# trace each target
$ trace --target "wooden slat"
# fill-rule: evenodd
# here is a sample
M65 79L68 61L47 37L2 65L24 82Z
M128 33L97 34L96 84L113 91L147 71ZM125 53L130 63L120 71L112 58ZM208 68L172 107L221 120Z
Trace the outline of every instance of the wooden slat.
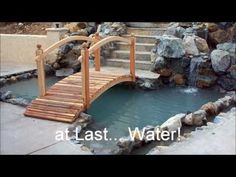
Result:
M75 109L64 108L52 106L49 106L37 104L32 104L27 108L30 108L42 110L57 111L57 112L66 113L67 113L75 114L79 111Z

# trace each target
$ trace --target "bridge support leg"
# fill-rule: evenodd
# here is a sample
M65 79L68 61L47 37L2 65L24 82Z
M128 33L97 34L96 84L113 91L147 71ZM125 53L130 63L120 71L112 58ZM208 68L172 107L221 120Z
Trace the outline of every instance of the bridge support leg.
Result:
M98 48L95 52L94 50L95 60L95 71L100 71L100 48ZM98 31L95 35L95 43L99 42L100 39Z
M90 100L89 96L90 98L89 87L89 51L88 51L86 43L84 43L82 47L83 47L82 52L81 50L82 56L82 61L81 65L82 73L82 92L84 108L87 109L89 108L90 104Z
M136 48L135 50L136 44L136 40L134 34L131 34L131 38L130 51L130 73L132 77L132 80L135 81L135 52Z

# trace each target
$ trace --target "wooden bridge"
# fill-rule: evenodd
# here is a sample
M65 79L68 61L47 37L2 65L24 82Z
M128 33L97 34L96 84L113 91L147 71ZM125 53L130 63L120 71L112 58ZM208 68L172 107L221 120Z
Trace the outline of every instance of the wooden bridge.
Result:
M53 120L67 122L73 122L79 115L83 111L87 110L92 102L107 90L113 86L122 82L135 82L135 38L133 34L129 39L117 36L110 36L101 40L97 32L94 37L78 36L73 36L65 38L49 47L44 52L39 44L36 53L36 59L38 75L39 97L32 101L32 102L26 109L24 115L32 117ZM81 67L81 72L76 73L65 78L59 81L46 91L45 83L44 60L49 53L55 49L71 41L87 41L87 43L83 43L81 52L82 56ZM100 51L102 46L110 42L114 42L115 41L127 42L130 46L130 73L112 72L103 71L100 68ZM95 60L94 58L95 68L89 68L89 56L94 52ZM89 49L87 45L89 42L93 44Z

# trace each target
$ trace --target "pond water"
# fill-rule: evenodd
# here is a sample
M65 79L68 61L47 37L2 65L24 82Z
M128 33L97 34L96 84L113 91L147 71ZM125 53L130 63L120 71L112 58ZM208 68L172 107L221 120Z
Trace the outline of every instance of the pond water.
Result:
M133 130L136 126L140 129L148 125L160 125L172 116L178 113L185 113L188 111L195 111L201 107L204 104L210 101L215 101L223 95L218 92L213 90L181 87L174 88L166 87L156 90L151 91L147 91L136 89L129 88L126 86L115 86L109 90L100 97L93 103L88 111L89 114L93 116L94 123L91 125L96 129L100 129L107 128L108 132L108 136L113 139L129 135L128 126ZM88 143L91 147L100 149L105 148L111 148L115 146L115 141L105 141L103 142L98 142Z
M150 91L146 91L129 87L124 85L117 85L110 89L93 102L88 112L88 113L92 115L93 122L88 129L95 130L102 130L107 127L108 133L108 137L113 139L113 141L103 141L83 142L87 145L96 149L112 149L116 148L114 139L117 138L129 135L128 126L132 129L136 127L142 128L148 125L160 125L170 117L178 113L185 113L188 111L194 111L200 108L204 104L210 101L214 101L223 96L223 95L216 91L211 89L200 89L188 87L178 87L172 88L168 87L164 87L160 89ZM22 81L2 87L1 90L4 91L10 90L17 96L23 97L29 100L36 98L38 94L37 78L27 80ZM47 88L63 78L52 77L48 77L46 81Z

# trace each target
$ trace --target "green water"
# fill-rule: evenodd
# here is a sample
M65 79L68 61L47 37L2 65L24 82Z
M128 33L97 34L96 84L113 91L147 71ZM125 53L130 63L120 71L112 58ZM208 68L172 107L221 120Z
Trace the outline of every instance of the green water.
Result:
M87 112L93 116L94 122L92 125L95 129L102 129L106 127L108 131L108 135L113 139L129 135L128 127L134 128L137 127L141 128L147 125L160 125L172 116L178 113L185 113L188 111L195 111L201 107L204 104L210 101L215 101L223 95L213 90L205 90L193 88L164 88L152 91L147 91L128 88L124 86L115 86L109 90L100 97L93 103ZM88 143L91 147L101 149L106 148L110 148L115 147L115 141L105 141L103 142L90 142Z
M38 84L38 80L35 78L31 78L31 79L19 81L19 82L14 83L3 86L5 87L0 88L2 92L3 91L12 91L14 95L18 97L22 97L26 99L31 101L32 100L36 98L39 94ZM45 83L46 81L46 87L48 88L54 84L58 81L62 79L63 78L55 77L47 77Z

